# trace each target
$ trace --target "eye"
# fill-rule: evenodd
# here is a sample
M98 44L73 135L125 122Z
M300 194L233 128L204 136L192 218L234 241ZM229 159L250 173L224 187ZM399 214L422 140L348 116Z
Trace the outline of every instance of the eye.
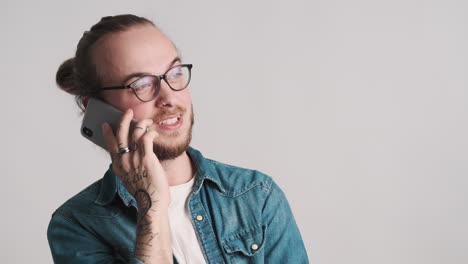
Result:
M168 81L176 81L182 77L184 76L183 68L179 66L172 68L166 75L166 79L167 77Z
M134 88L137 89L141 89L139 90L144 89L148 87L151 86L151 83L140 83L142 84L137 84L139 85Z
M136 92L140 93L150 91L154 89L156 84L155 83L154 77L150 76L144 76L133 83L131 86Z

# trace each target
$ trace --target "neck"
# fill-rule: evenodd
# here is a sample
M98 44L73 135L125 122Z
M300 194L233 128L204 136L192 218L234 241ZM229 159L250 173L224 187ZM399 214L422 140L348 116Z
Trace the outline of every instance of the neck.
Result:
M194 174L194 169L191 161L186 151L175 159L161 161L161 164L168 178L169 186L173 186L182 184L190 181Z

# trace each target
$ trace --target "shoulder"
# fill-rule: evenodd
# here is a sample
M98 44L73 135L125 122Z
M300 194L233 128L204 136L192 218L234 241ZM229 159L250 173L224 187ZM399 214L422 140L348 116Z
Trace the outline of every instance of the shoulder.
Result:
M271 177L257 170L249 169L231 165L210 159L205 157L197 150L190 147L188 153L195 165L199 178L197 185L198 186L206 179L210 180L216 184L226 196L230 196L234 197L253 189L262 190L264 194L268 194L273 185L273 181Z
M78 215L92 215L100 211L100 205L96 204L96 200L100 192L102 184L102 178L87 187L69 199L60 206L53 212L52 216L60 216L70 222L75 222Z
M264 173L257 170L245 168L224 163L210 159L206 159L209 164L211 165L212 171L219 180L224 189L229 193L241 193L257 187L263 188L265 192L269 192L269 191L274 183L272 178Z

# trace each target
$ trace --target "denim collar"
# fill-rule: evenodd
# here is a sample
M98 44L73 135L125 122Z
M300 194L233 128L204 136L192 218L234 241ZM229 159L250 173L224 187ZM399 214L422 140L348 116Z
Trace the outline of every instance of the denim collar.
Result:
M101 205L109 205L115 198L117 193L123 202L127 207L131 205L136 205L135 200L127 190L121 181L114 173L112 170L112 163L102 179L101 186L95 203ZM197 150L189 146L187 153L191 159L193 165L196 171L196 179L192 194L198 193L206 180L214 183L220 192L224 193L225 189L212 163L208 160Z

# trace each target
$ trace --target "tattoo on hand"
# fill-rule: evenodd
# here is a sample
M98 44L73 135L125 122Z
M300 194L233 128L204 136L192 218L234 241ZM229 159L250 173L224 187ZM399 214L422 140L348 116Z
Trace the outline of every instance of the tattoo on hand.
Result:
M141 172L140 172L136 169L134 174L126 180L125 179L125 183L126 185L131 184L135 184L143 180L143 179L148 177L146 170L144 170Z

